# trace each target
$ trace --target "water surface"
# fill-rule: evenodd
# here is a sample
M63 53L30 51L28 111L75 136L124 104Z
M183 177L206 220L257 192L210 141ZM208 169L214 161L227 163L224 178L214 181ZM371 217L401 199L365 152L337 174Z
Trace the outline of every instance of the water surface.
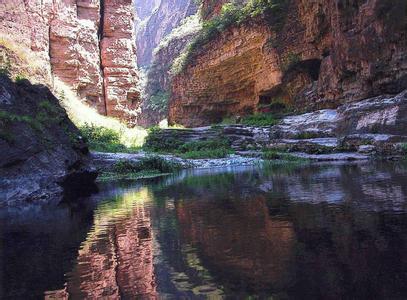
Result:
M172 299L272 297L278 299L407 299L407 165L398 162L343 165L282 166L263 168L246 168L191 171L145 182L118 182L101 185L99 193L90 198L57 207L0 210L0 298L19 299L65 297L99 299L105 297L129 299L167 298Z

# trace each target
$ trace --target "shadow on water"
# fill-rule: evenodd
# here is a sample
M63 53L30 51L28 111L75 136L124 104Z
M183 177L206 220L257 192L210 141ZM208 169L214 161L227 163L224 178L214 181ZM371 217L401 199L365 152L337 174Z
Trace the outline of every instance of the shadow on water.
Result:
M99 186L100 192L78 204L51 209L29 208L22 210L0 212L1 232L0 268L0 298L44 298L101 298L106 297L130 299L163 297L174 298L243 298L251 296L263 298L271 296L277 299L399 299L407 297L407 166L399 162L395 163L336 164L287 167L247 168L188 171L172 176L145 182L117 182Z

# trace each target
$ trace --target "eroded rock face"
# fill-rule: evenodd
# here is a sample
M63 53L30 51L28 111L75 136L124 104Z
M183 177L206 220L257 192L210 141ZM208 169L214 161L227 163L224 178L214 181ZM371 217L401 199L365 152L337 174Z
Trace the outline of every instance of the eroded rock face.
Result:
M108 1L92 0L76 1L66 0L57 2L49 1L11 1L5 0L0 5L0 25L1 35L17 45L21 52L33 53L42 69L48 70L50 75L56 76L75 90L77 94L101 113L124 119L132 123L139 98L136 88L137 78L134 26L135 19L134 12L134 4L133 0L121 1ZM52 87L52 80L51 76L48 84Z
M226 116L248 113L256 110L258 104L267 104L276 99L282 100L297 110L304 111L326 108L335 108L342 104L387 93L394 94L398 93L407 87L407 38L405 34L407 27L407 3L402 0L390 2L382 0L368 1L335 2L294 0L286 11L285 24L280 28L272 29L264 23L258 21L254 25L250 22L225 30L215 39L209 42L176 78L173 83L169 117L170 122L191 126L203 125L217 122ZM213 5L213 11L208 12L209 17L219 13L218 5ZM214 1L221 4L225 1Z
M126 118L130 122L137 114L135 110L138 106L139 98L139 94L136 88L137 79L136 52L135 45L133 0L128 0L119 2L111 0L104 1L103 26L103 37L101 43L101 60L104 78L104 89L107 114L121 118Z
M79 132L68 118L64 110L48 88L43 85L32 85L27 79L14 84L8 77L0 76L0 127L0 150L2 154L0 158L0 206L19 205L29 201L34 203L49 202L58 203L64 196L72 196L82 188L91 186L97 174L93 169L88 166L88 150L85 143L81 140Z
M279 69L277 57L274 50L266 47L267 41L271 34L267 27L256 23L252 23L246 27L232 28L225 33L224 39L212 41L203 47L202 52L196 59L194 65L188 66L186 70L174 78L172 85L172 95L169 110L169 121L191 127L220 122L224 116L231 114L236 115L244 115L253 112L258 101L260 91L271 88L281 82L281 73ZM270 53L267 57L265 53Z
M195 13L197 9L195 2L191 0L161 0L160 5L145 22L144 26L138 27L137 36L137 43L138 55L137 60L139 66L149 66L153 57L153 51L162 39L165 36L170 33L172 29L180 25L180 22L187 17ZM150 5L147 2L145 5Z

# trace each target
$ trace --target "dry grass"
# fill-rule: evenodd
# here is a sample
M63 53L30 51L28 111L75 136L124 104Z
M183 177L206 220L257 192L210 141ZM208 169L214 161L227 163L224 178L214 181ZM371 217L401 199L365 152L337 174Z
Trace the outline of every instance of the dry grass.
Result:
M121 143L128 147L137 147L142 145L147 134L146 130L140 127L128 128L125 124L118 120L113 118L100 115L96 110L90 107L79 99L78 97L69 87L56 77L54 79L54 88L57 96L59 96L61 104L67 112L69 117L76 126L80 127L86 124L93 125L99 127L103 127L114 130L120 134L120 139Z

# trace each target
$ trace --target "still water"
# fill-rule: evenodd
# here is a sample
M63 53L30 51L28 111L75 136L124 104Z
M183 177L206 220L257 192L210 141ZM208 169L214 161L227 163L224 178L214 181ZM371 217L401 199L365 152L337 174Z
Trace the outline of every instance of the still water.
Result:
M64 204L57 207L0 210L0 298L9 299L51 298L94 299L108 298L137 299L217 299L221 298L238 299L256 298L289 299L407 299L407 166L400 162L344 165L318 165L295 167L244 168L191 171L143 182L119 182L100 185L98 194L73 204Z

